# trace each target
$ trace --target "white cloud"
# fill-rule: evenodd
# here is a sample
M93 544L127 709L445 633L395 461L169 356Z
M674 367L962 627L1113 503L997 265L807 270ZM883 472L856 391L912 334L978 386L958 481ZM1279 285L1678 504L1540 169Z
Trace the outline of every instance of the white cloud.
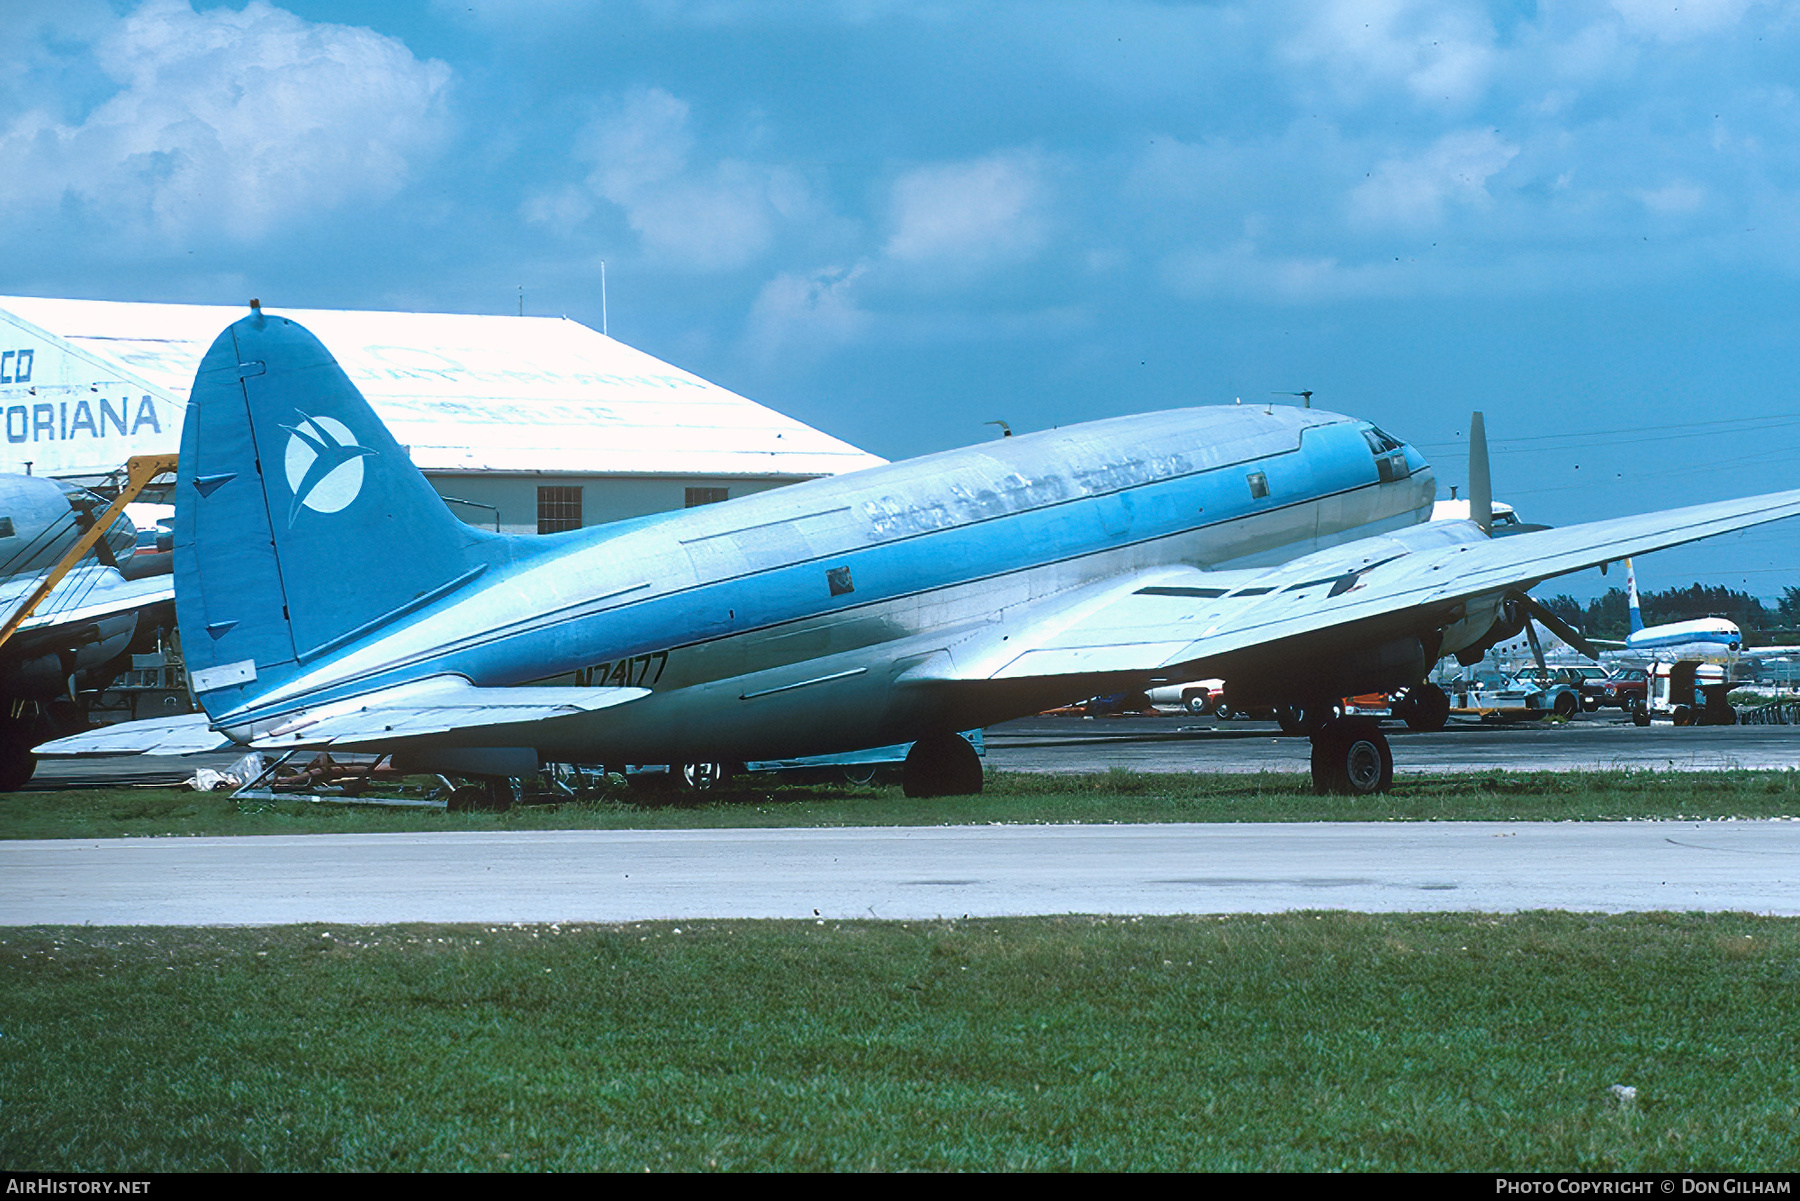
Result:
M402 43L365 29L311 23L257 0L240 12L217 8L198 15L184 0L151 0L103 31L91 48L92 61L119 90L76 123L63 122L46 105L14 116L0 131L0 158L10 165L0 180L0 208L15 214L75 204L120 231L180 238L213 231L241 241L260 237L282 222L353 204L384 200L405 185L415 159L433 153L445 133L444 97L451 71L439 61L419 62Z
M1630 29L1664 42L1681 41L1717 32L1739 23L1754 0L1612 0L1612 5Z
M721 272L742 267L763 256L783 229L828 218L801 176L792 170L727 157L705 167L691 164L695 148L688 103L655 87L631 96L617 113L593 125L583 137L577 156L595 165L585 181L593 193L619 207L651 256L674 267Z
M1704 187L1687 180L1675 180L1658 189L1641 191L1636 194L1648 210L1663 215L1683 215L1697 211L1707 200L1707 191Z
M1004 152L971 161L932 165L913 170L896 181L892 196L893 231L884 248L887 257L904 263L953 265L965 268L1000 261L1017 261L1029 258L1040 249L1048 237L1048 189L1043 178L1043 164L1037 155L1025 152Z
M1436 224L1444 218L1447 201L1480 206L1491 200L1486 185L1489 178L1507 165L1519 152L1519 147L1504 141L1489 129L1448 133L1418 155L1407 158L1388 158L1379 164L1364 183L1353 189L1350 199L1352 218L1365 225L1420 226Z
M867 268L860 265L848 269L834 266L817 271L781 274L762 288L752 308L747 329L747 343L762 358L770 361L787 352L815 353L857 340L871 324L871 315L857 305L852 286Z
M1161 270L1163 281L1178 294L1193 296L1224 296L1291 303L1306 303L1402 294L1415 286L1407 271L1378 264L1345 264L1335 257L1273 254L1264 252L1249 238L1218 250L1185 250L1164 260Z
M647 194L650 190L682 173L694 140L688 128L690 106L659 87L630 96L620 113L595 125L583 156L596 164L587 181L597 194L621 205L630 205Z
M571 184L529 196L520 206L520 215L530 224L546 227L565 234L589 218L594 210L593 198L585 189Z
M1340 94L1359 98L1370 89L1402 86L1421 101L1465 103L1481 97L1496 67L1495 34L1489 17L1478 5L1457 0L1333 0L1312 11L1312 19L1286 49L1286 56L1309 73L1322 69Z

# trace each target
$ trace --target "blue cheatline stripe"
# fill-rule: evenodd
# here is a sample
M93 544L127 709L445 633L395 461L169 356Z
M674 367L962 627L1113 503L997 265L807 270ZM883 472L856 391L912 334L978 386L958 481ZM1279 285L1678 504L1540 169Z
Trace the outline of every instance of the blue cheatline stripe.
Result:
M560 674L601 658L694 647L827 615L845 614L1034 569L1205 532L1249 516L1260 516L1380 488L1366 453L1344 454L1339 447L1323 445L1310 455L1304 448L1179 476L903 536L871 546L818 554L797 562L726 577L584 613L604 597L485 631L363 674L354 682L305 698L310 705L336 692L365 690L385 682L380 677L428 663L481 678L506 678L510 663L533 662L535 678ZM1315 485L1303 496L1274 503L1251 499L1242 477L1246 463L1258 463L1278 479ZM824 567L850 566L857 585L853 603L831 603ZM1104 507L1124 507L1126 523L1117 536L1104 534ZM609 544L599 540L569 554L596 554ZM542 560L507 572L501 580L521 578ZM718 614L716 631L695 614ZM689 633L685 640L670 640L672 629ZM256 711L248 706L233 719Z

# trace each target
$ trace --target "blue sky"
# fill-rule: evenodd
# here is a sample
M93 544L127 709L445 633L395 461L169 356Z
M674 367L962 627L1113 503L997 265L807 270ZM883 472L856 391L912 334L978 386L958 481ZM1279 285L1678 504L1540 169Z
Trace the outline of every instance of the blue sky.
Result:
M1486 411L1498 492L1532 518L1558 524L1800 485L1800 395L1794 367L1800 322L1800 4L1731 0L1560 0L1542 3L1062 3L684 0L203 3L1 0L10 42L0 73L0 291L99 298L488 312L530 311L601 324L601 261L613 335L891 458L982 440L997 417L1021 430L1187 404L1291 402L1271 392L1312 388L1318 405L1371 418L1427 451L1445 483L1462 483L1468 411ZM1646 587L1713 581L1771 597L1800 582L1800 523L1659 554L1640 567ZM1589 572L1544 587L1586 596L1618 581Z

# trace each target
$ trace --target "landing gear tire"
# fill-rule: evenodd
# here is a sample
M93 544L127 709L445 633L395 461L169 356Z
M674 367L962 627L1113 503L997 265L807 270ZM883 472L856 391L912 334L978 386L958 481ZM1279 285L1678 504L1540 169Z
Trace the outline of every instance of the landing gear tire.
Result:
M728 778L728 770L725 764L717 762L704 762L700 763L682 763L679 768L681 779L686 787L695 791L707 791L724 783Z
M28 783L35 773L36 757L31 751L27 742L9 737L0 737L0 793L17 792Z
M35 743L53 735L44 733L36 723L30 720L12 717L0 717L0 793L14 792L23 788L34 775L37 760L31 749Z
M487 799L486 791L482 788L474 785L464 784L453 789L446 801L447 809L452 812L469 812L476 811L484 807Z
M902 769L903 790L906 796L920 798L979 794L984 786L981 760L969 742L957 734L938 734L919 739L909 750Z
M1418 732L1438 732L1446 726L1451 707L1449 696L1442 687L1432 683L1423 683L1410 690L1407 698L1408 704L1404 719L1409 729Z
M1312 736L1311 769L1315 791L1322 794L1365 796L1390 791L1393 779L1393 757L1388 741L1372 719L1348 718L1328 723Z

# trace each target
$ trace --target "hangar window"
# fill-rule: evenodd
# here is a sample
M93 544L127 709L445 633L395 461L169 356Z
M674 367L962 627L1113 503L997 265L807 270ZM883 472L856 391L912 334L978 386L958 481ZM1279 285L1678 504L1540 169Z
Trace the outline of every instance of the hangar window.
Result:
M1265 472L1253 472L1248 474L1247 479L1252 499L1259 499L1266 498L1269 494L1269 487Z
M690 508L702 505L722 502L729 499L729 487L688 487L685 491L685 507Z
M539 486L538 491L538 534L547 534L582 528L582 488L578 486Z

